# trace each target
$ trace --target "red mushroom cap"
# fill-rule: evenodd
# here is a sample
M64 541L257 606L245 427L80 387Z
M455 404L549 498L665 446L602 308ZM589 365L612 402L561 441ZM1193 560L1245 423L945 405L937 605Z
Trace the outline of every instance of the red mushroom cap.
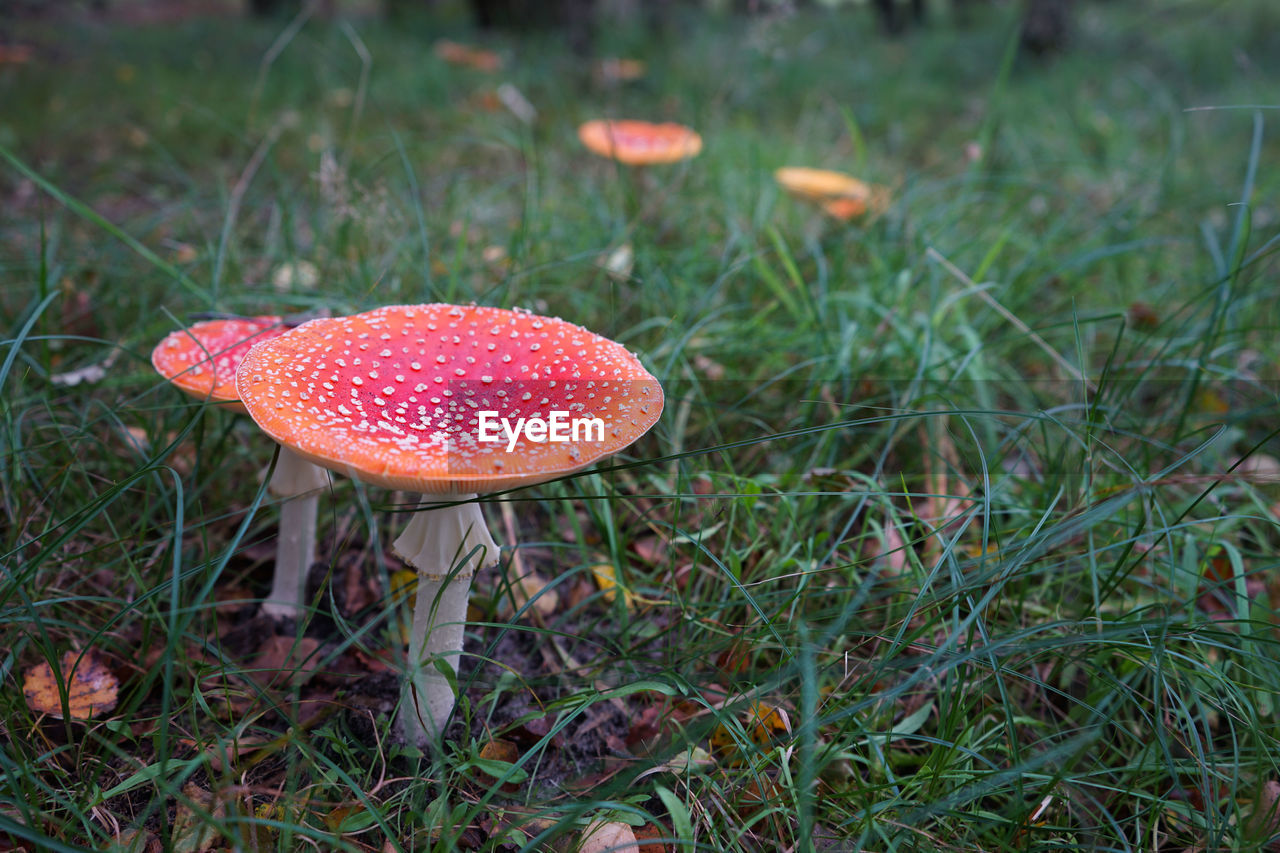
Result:
M169 334L154 348L151 359L154 369L182 390L195 397L205 399L241 413L245 411L239 400L235 383L236 369L255 343L283 334L286 330L280 316L264 316L206 321Z
M592 120L581 125L578 130L579 138L586 147L598 155L615 159L625 164L638 165L670 163L694 157L702 150L702 140L699 134L690 128L676 123L653 123L635 120Z
M625 347L563 320L491 307L428 304L386 307L347 317L315 319L251 349L237 376L237 389L251 417L276 441L317 464L375 485L430 494L480 493L541 482L579 470L630 445L656 422L664 405L660 384ZM599 418L603 423L603 439L539 443L523 435L509 453L505 429L499 442L480 441L480 412L497 412L496 418L549 418L558 410L574 418Z

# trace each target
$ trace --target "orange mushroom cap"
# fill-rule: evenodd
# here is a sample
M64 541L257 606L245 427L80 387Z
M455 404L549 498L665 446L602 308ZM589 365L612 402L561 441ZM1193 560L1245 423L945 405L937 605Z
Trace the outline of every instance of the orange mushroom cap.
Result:
M846 220L860 216L870 211L876 214L883 213L889 204L889 191L886 187L869 184L851 176L837 171L800 167L783 167L774 171L775 179L785 190L796 196L819 204L827 214L837 219Z
M870 195L871 186L847 174L836 171L801 167L783 167L776 170L774 174L776 181L788 192L810 200L825 200L836 197L864 198Z
M583 144L594 153L630 165L644 165L670 163L694 157L702 150L702 140L699 134L690 128L676 123L653 123L635 120L613 120L603 119L589 121L579 126L578 135Z
M658 382L625 347L564 320L491 307L430 304L386 307L347 317L315 319L251 349L237 375L237 390L251 417L275 440L317 464L376 485L428 494L482 493L540 482L577 471L630 445L656 422L663 408L663 392ZM515 424L517 418L548 418L557 410L578 418L601 418L603 441L538 442L522 436L509 453L506 433L499 442L480 441L480 412L493 412Z
M200 322L169 334L153 350L151 360L156 371L190 396L208 400L242 414L245 410L239 399L235 383L236 369L255 343L282 335L286 330L280 316L265 315L256 317L224 319Z

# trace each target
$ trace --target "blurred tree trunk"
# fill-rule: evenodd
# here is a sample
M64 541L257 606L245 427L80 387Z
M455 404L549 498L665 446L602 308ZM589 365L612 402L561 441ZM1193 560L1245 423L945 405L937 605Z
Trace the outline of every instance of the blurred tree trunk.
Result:
M1061 51L1066 45L1070 33L1072 0L1027 0L1020 36L1022 49L1034 55L1040 56Z
M902 33L909 25L919 25L923 23L925 16L925 7L924 0L873 0L873 5L886 32L895 35Z
M504 29L521 32L539 29L558 29L566 33L570 45L575 54L586 55L591 53L594 38L594 0L471 0L470 4L476 24L480 29Z
M248 0L247 7L249 12L255 17L272 17L294 12L301 6L298 0Z

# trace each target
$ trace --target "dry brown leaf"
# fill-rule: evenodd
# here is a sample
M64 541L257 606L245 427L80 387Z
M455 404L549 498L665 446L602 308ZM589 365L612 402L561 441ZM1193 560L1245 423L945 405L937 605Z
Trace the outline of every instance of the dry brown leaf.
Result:
M894 574L906 573L910 566L908 547L896 520L891 516L884 527L881 542L872 541L868 544L869 556L876 565L889 571Z
M382 598L371 579L363 572L359 563L353 561L347 567L344 574L343 591L343 615L353 616L369 607Z
M632 549L640 560L651 565L657 565L666 562L667 548L666 541L655 535L644 535L636 538L631 544Z
M209 818L222 819L226 817L226 806L215 799L214 795L189 782L183 789L183 794L195 804L195 809L181 802L177 805L172 834L172 850L176 853L208 853L220 847L224 841ZM206 816L197 813L196 808Z
M559 594L553 589L547 589L548 582L540 573L531 570L515 581L511 588L511 597L516 608L523 609L527 603L532 602L533 609L544 617L550 617L560 609ZM505 605L499 612L503 616L509 611Z
M738 803L740 813L746 817L754 816L763 808L776 806L783 797L784 791L777 782L768 776L759 776L752 779L742 788Z
M172 259L175 263L180 265L189 264L198 259L198 250L193 246L184 242L177 242L172 248L173 252Z
M149 831L129 828L131 829L121 829L114 838L111 853L162 853L163 845L159 837ZM6 853L10 849L0 844L0 853Z
M592 822L584 831L578 849L579 853L631 853L639 853L640 849L634 832L628 825L620 822L609 822L598 820Z
M493 52L442 39L437 41L434 46L434 52L436 56L448 63L487 72L496 72L502 68L502 58Z
M317 653L321 642L313 638L305 637L298 639L293 637L276 635L269 638L261 647L249 667L251 676L262 686L273 686L298 685L310 679L318 670L320 657Z
M87 719L111 711L117 705L119 681L97 652L90 648L82 653L70 649L62 656L60 670L66 684L60 683L51 666L44 661L26 670L24 681L24 695L28 706L32 711L61 719L63 711L60 687L67 693L67 707L72 719Z
M640 853L667 853L674 849L671 843L661 839L672 839L671 831L659 824L653 823L647 823L633 829L639 848Z
M486 742L481 748L479 754L480 758L505 764L514 764L518 761L520 756L518 748L512 741L498 739ZM487 773L477 770L476 774L478 781L487 786L491 786L497 783L497 779ZM507 782L500 787L504 792L511 793L518 791L520 787L519 783Z
M726 368L720 363L702 354L694 354L694 367L709 379L715 381L723 379L726 374ZM708 492L702 492L698 494L705 494Z
M1248 827L1250 834L1259 839L1264 838L1271 838L1280 833L1280 784L1273 780L1267 780L1264 785L1259 797L1255 803L1248 822ZM1276 849L1273 844L1267 849Z
M510 266L510 260L506 248L500 245L488 245L483 249L481 254L484 262L490 266L498 270L504 270Z

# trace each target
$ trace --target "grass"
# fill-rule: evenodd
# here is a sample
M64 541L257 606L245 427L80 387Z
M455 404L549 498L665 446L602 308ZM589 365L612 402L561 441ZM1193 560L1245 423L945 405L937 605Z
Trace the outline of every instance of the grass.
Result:
M650 77L627 88L602 87L551 36L488 40L508 58L500 77L446 67L429 53L436 36L476 40L455 10L392 27L368 18L283 24L207 21L138 28L81 22L23 24L36 62L0 70L0 303L5 331L0 365L2 722L0 832L42 850L253 847L375 850L570 848L590 818L655 826L680 849L1103 850L1260 850L1280 827L1267 813L1280 772L1277 737L1276 306L1278 12L1270 2L1083 4L1073 51L1049 64L1003 63L1013 24L1002 7L895 42L882 41L859 10L733 19L682 11L676 43L624 24L604 32L600 51L647 58ZM309 672L316 662L265 665L242 635L245 613L268 589L275 509L254 476L269 460L249 422L183 399L150 371L150 347L196 312L350 312L389 303L439 300L526 307L579 322L637 350L667 389L667 412L652 434L601 471L488 500L492 527L559 595L562 607L539 617L515 593L512 561L476 592L460 720L439 757L395 745L389 731L398 610L390 597L351 604L352 589L391 589L400 497L340 480L321 506L326 581L295 636L325 670L300 685L263 684L261 669ZM628 176L580 151L575 124L599 114L680 119L704 134L706 151L689 164ZM92 647L122 679L118 708L87 723L34 713L20 689L29 667ZM845 226L779 194L769 173L784 163L843 168L894 188L884 217ZM529 128L484 95L510 81L539 109ZM277 270L304 261L318 269L320 286L275 288ZM609 564L638 604L598 588L591 567ZM634 262L625 276L606 273L600 259L627 246ZM493 735L518 743L514 760L484 750ZM104 375L75 385L59 377L97 363Z

